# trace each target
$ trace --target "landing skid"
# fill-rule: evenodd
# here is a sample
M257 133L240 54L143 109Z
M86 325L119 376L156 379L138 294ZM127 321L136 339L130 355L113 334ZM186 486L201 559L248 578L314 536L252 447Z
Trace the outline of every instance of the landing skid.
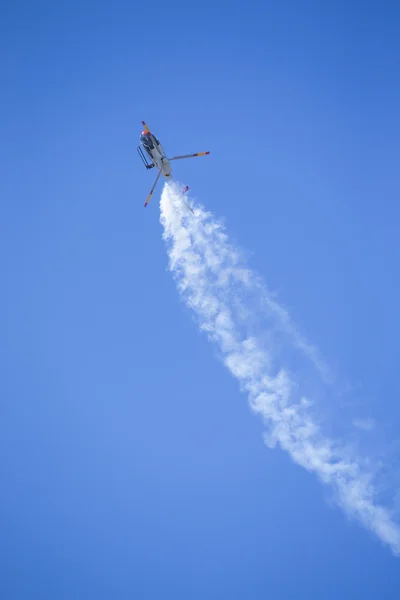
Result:
M142 149L141 145L140 144L137 148L138 153L142 161L146 168L146 169L150 169L154 167L154 163L149 161Z

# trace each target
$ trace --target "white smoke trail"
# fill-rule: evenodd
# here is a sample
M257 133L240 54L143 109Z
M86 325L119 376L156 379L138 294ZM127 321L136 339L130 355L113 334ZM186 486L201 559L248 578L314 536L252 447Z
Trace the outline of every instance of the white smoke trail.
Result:
M342 443L335 442L324 434L313 413L313 405L303 391L308 378L303 376L305 367L292 360L290 349L295 348L315 366L325 382L330 376L314 348L304 341L293 326L287 313L270 295L264 283L246 266L240 254L229 242L223 227L202 206L196 206L194 215L190 213L176 183L165 184L161 198L161 220L169 256L169 267L175 278L180 293L189 307L194 311L200 327L216 345L226 366L248 395L251 408L262 416L267 429L265 440L269 448L278 445L287 452L295 462L317 475L322 482L331 486L337 502L346 513L360 522L391 548L394 554L400 555L400 530L387 507L378 504L373 469Z

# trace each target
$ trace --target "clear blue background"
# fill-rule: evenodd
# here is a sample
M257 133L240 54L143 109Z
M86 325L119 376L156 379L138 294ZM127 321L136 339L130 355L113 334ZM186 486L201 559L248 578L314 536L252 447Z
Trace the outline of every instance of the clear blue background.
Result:
M379 541L326 502L329 496L313 477L295 465L279 450L271 452L262 443L262 423L250 413L247 402L181 304L169 273L159 220L159 187L146 211L142 206L153 181L135 153L144 118L170 154L211 150L210 157L175 164L176 175L217 216L225 216L232 239L252 252L251 266L263 275L301 327L343 379L351 383L359 417L373 416L381 425L381 436L394 447L400 422L398 364L399 258L400 11L395 2L351 2L267 1L262 3L204 2L8 2L0 8L1 97L0 188L1 317L0 440L0 597L5 600L116 598L232 599L398 599L400 586L400 564Z

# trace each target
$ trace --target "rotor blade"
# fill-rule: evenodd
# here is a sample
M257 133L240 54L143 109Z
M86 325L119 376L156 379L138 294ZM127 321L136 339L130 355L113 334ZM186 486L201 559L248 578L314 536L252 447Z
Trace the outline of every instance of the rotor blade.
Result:
M194 216L194 212L193 210L186 200L185 199L185 203L187 207L192 213Z
M155 188L159 178L161 174L161 171L159 171L155 181L152 187L144 205L145 208L150 200Z
M143 121L142 120L142 124L144 128L144 130L147 132L145 133L149 133L149 130L145 122Z
M198 153L179 156L175 156L175 157L169 159L170 161L173 160L183 159L188 158L200 156L204 156L210 154L210 152L202 152Z

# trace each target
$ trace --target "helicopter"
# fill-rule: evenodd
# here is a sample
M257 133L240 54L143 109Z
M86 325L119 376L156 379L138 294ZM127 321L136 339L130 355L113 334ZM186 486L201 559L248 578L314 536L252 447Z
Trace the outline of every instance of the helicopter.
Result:
M146 200L144 207L146 207L149 202L160 177L162 174L167 180L172 178L172 172L171 161L201 156L209 155L210 151L177 156L170 158L168 158L161 144L156 136L149 129L145 122L142 120L143 130L140 137L140 143L137 148L137 150L147 170L154 168L154 167L158 169L158 174ZM189 190L188 186L186 186L184 190L185 191Z

